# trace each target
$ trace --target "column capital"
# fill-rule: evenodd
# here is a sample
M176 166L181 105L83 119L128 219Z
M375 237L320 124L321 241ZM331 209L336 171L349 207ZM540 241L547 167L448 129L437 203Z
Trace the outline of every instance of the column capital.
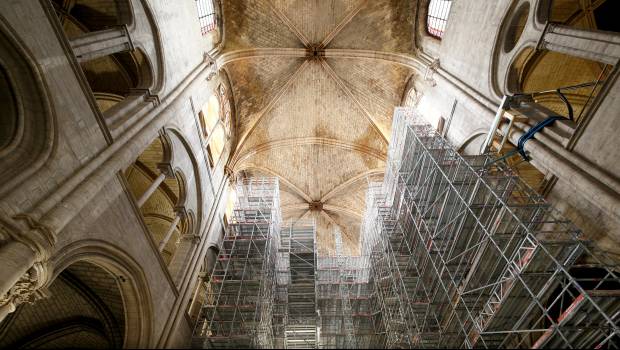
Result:
M142 96L145 102L149 102L153 104L154 106L158 106L161 102L159 97L157 94L153 94L150 88L131 88L130 87L128 96Z
M546 43L545 38L547 34L551 31L555 25L553 22L547 22L544 27L536 45L536 50L546 50Z
M515 95L511 96L507 96L507 98L505 102L505 105L500 107L505 109L507 110L512 109L514 109L520 107L522 103L527 102L533 102L533 97L530 95Z
M426 68L426 70L424 74L424 81L428 82L431 86L435 86L436 85L436 81L433 77L434 73L438 70L440 66L440 62L438 58L436 58L428 64Z
M176 215L181 219L188 217L188 214L186 208L183 206L175 206L174 210Z
M20 213L12 217L16 226L14 227L3 227L0 224L0 231L7 234L12 239L26 245L36 253L38 261L44 261L48 259L52 248L56 243L57 238L55 232L50 228L40 222L31 215L26 213Z
M124 32L124 33L127 38L128 43L130 52L135 50L135 46L131 37L130 31L128 26L126 25L128 24L121 24L120 26Z
M42 263L35 263L13 286L10 290L0 297L0 307L8 305L9 309L9 312L13 312L20 305L24 303L34 303L35 301L49 296L49 293L47 289L43 287L51 275L47 265Z
M191 234L183 234L180 239L184 241L187 241L193 244L197 244L201 241L201 237L199 235Z
M167 178L174 178L174 171L170 163L166 162L167 163L162 162L157 164L157 168L164 174L165 174Z
M234 173L233 169L229 165L225 165L224 168L224 174L227 176L232 180Z
M207 76L206 80L209 81L213 79L217 74L219 69L217 65L216 61L208 52L204 52L204 60L209 66L209 73Z
M215 64L215 60L208 52L204 52L204 53L203 57L205 62L209 64Z

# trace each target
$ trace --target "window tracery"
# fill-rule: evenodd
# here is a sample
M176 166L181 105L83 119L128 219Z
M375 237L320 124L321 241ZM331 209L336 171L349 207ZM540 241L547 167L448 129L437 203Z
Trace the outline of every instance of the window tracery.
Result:
M200 25L202 35L204 35L216 29L216 15L213 0L196 0L197 9L198 13L198 17Z
M430 35L439 39L443 37L445 31L450 10L452 4L452 0L431 0L429 3L427 17L427 31Z
M229 137L230 129L229 125L231 116L231 111L230 102L227 96L226 89L223 85L220 85L216 93L211 95L207 102L199 113L200 124L203 138L206 142L206 149L211 167L215 166L224 150L226 141Z

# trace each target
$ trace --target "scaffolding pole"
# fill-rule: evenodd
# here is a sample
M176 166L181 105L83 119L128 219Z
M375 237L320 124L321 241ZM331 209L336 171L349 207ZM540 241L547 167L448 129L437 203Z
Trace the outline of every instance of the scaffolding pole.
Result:
M304 222L299 221L286 224L282 228L280 237L281 241L278 257L278 291L279 299L283 301L278 308L282 314L274 324L279 331L277 338L281 339L279 343L280 347L290 349L308 349L317 348L317 322L315 280L316 260L315 252L316 228L314 221Z
M545 347L616 348L619 344L618 315L620 311L620 281L615 271L618 267L591 243L584 240L579 230L554 210L501 162L494 163L485 155L466 157L459 155L437 132L418 117L411 118L412 111L396 109L392 134L400 142L388 161L384 183L370 186L362 236L362 251L371 256L373 277L383 324L387 333L385 347L464 348L480 347L485 348L508 347L532 348Z
M317 299L321 326L319 347L324 349L341 348L377 348L377 340L383 336L376 328L380 324L377 313L372 311L375 297L371 286L368 257L362 256L348 256L343 252L341 231L336 229L334 233L335 247L336 247L334 255L318 255L317 272Z
M209 280L209 287L193 335L193 345L197 347L210 348L273 348L274 335L272 329L273 307L275 298L276 276L276 255L278 250L281 216L280 212L278 180L274 178L256 178L241 182L236 188L237 198L230 224L222 241L217 259Z
M193 340L194 347L218 348L445 348L619 348L620 280L616 272L619 267L529 187L503 163L485 155L461 156L411 109L396 108L384 182L369 184L360 235L360 256L345 256L340 230L334 230L335 253L318 253L315 222L281 223L277 179L250 179L237 186L238 199L207 286Z

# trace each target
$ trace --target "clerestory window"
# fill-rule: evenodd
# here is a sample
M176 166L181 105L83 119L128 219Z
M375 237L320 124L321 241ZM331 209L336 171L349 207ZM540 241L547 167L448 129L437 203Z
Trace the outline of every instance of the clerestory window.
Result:
M431 0L428 7L427 24L427 31L430 35L439 39L443 37L447 25L447 21L452 3L452 0Z
M214 5L213 0L196 0L199 21L202 35L204 35L212 31L216 28L216 17Z

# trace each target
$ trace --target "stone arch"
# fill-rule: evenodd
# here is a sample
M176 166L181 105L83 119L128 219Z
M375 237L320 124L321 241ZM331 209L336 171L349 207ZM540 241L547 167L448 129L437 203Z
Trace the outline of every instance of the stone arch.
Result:
M561 115L568 115L566 105L554 91L557 88L604 80L612 71L611 67L601 63L553 51L537 50L538 41L543 32L545 24L549 21L565 25L595 30L597 29L596 19L584 20L584 12L593 11L590 7L586 10L582 8L583 3L573 0L521 0L513 2L502 21L493 54L494 58L491 70L492 84L497 95L523 93L534 93L551 90L549 92L536 96L536 102ZM575 90L564 93L570 102L577 118L587 108L586 104L596 96L597 90L589 86ZM523 32L519 38L510 35L515 26ZM527 7L530 9L526 20L522 9ZM607 2L601 1L597 6Z
M67 37L71 39L84 33L106 29L113 26L125 25L129 26L133 24L134 20L133 9L129 0L52 0L52 3Z
M149 79L142 79L145 83L138 84L135 89L148 89L147 97L153 97L162 90L164 82L163 50L161 46L160 32L158 27L157 21L149 4L146 0L51 0L54 9L67 39L73 43L83 42L90 33L103 33L111 30L124 37L128 40L125 49L138 61L142 63L139 67L142 76ZM87 56L94 54L81 52L77 59L89 60L82 55ZM105 57L119 56L117 53ZM101 56L98 61L104 61Z
M14 94L14 90L10 81L7 71L4 67L0 66L0 102L2 106L6 106L0 122L0 150L7 148L15 141L18 130L19 124L17 106Z
M172 152L170 164L174 167L175 172L179 173L184 183L185 191L183 201L178 202L189 212L193 212L195 216L193 231L199 231L203 222L203 193L201 185L201 173L196 156L196 151L192 148L191 144L175 126L170 126L165 129L164 135L170 143Z
M140 209L145 224L155 244L163 244L160 248L165 263L170 264L176 246L173 244L182 233L187 231L188 221L185 215L185 200L188 192L185 185L188 181L184 171L173 165L176 161L174 141L163 131L142 152L134 162L124 172L128 187ZM173 231L169 231L174 224Z
M468 155L472 155L479 154L480 150L488 132L488 130L482 129L477 129L470 134L461 144L457 149L457 152Z
M36 64L35 60L12 32L0 16L0 98L3 108L0 118L0 181L0 194L14 187L39 169L48 158L53 150L55 133L55 120L44 79Z
M62 253L53 257L51 264L55 272L47 282L45 288L49 296L38 301L33 305L23 304L0 325L0 342L3 346L30 347L109 347L113 348L126 347L149 347L151 333L151 303L145 279L138 265L119 249L107 243L99 241L78 241L62 249Z
M100 110L104 113L117 104L120 104L130 96L135 94L142 95L144 91L151 88L154 83L153 70L149 57L139 48L134 49L136 50L115 53L111 55L101 57L91 60L81 62L80 65L88 83L97 101ZM114 101L103 97L110 95L115 97Z
M504 77L503 91L510 94L523 93L536 93L535 99L537 103L561 115L568 116L568 108L564 102L554 90L558 88L586 83L605 81L612 70L610 66L597 62L553 51L535 50L536 44L530 40L513 50L512 55L507 64ZM532 10L534 12L530 21L532 27L540 26L549 20L560 24L594 30L598 29L596 19L585 20L585 12L594 10L583 10L582 3L572 0L542 0L537 2ZM575 118L578 123L580 117L586 114L588 103L593 100L600 89L589 86L578 89L562 91L573 109ZM601 1L597 6L607 2Z
M516 92L531 93L552 90L549 92L537 95L536 102L561 115L568 115L567 107L553 90L562 87L598 81L602 81L612 70L607 66L597 62L555 52L535 52L524 64L523 70L519 81L513 83L520 88ZM571 104L577 121L584 110L587 102L595 96L598 90L591 87L580 88L580 89L562 92ZM589 97L592 92L593 96Z
M170 144L170 148L172 153L170 162L175 168L182 172L188 181L195 174L199 173L198 163L196 159L196 151L192 148L192 144L176 126L171 125L167 127L163 133Z
M143 50L150 64L152 80L151 86L149 87L151 94L156 95L164 91L165 79L164 51L162 45L160 32L157 18L154 14L149 1L145 0L130 0L134 3L135 12L141 11L140 19L142 23L138 23L138 18L129 26L130 32L132 33L141 32L133 39L135 47Z
M514 0L507 6L499 27L495 34L495 43L492 52L492 58L490 68L490 73L492 88L499 99L505 94L510 93L508 86L513 87L508 81L512 70L511 65L518 58L521 53L529 47L535 47L544 27L544 23L540 23L536 21L536 4L531 0Z
M536 53L535 47L531 46L525 46L520 52L513 56L508 67L506 74L504 90L508 93L513 94L524 92L523 91L522 83L524 74L527 70L526 66L532 63L531 59Z
M562 87L597 81L605 81L612 71L612 67L601 63L552 51L535 51L523 62L514 62L521 65L521 73L518 81L514 82L519 88L514 92L536 92L556 89ZM536 14L539 19L570 26L592 30L615 30L595 16L596 11L610 11L603 7L609 4L618 7L617 1L598 1L595 6L583 8L588 3L571 0L560 0L548 1L540 1ZM587 104L594 99L599 89L591 87L586 87L563 92L571 104L577 123L587 109ZM555 92L536 95L536 102L561 115L568 115L567 107Z
M149 291L147 280L139 264L120 248L106 242L98 240L84 240L69 244L58 251L63 252L53 257L51 261L54 271L52 281L67 268L79 262L86 262L94 265L117 278L122 298L125 315L125 329L123 343L123 347L132 348L149 347L152 342L152 327L153 321L152 308L152 297Z
M182 207L186 206L187 202L187 191L188 193L187 185L187 181L182 169L177 167L174 171L174 176L178 183L178 188L179 188L178 192L177 201L175 205L178 207Z
M551 7L553 4L554 0L539 0L536 5L535 10L534 8L536 21L539 23L545 23L549 21L549 17L551 9Z
M207 251L205 255L205 263L204 270L207 275L206 277L209 278L217 261L217 259L219 252L219 247L216 245L212 245L207 248Z
M510 53L520 40L522 36L527 23L530 12L531 5L527 0L517 5L510 15L510 17L505 24L502 36L503 48L504 53Z

